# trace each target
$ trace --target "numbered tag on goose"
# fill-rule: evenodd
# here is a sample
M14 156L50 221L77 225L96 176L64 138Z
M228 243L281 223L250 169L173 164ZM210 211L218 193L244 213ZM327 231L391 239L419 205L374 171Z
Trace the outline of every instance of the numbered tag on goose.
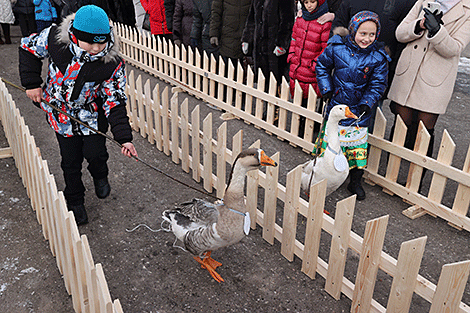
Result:
M348 163L344 155L345 154L340 153L335 156L334 162L334 166L337 171L341 172L345 171L348 167Z
M248 235L250 230L251 224L251 222L249 212L247 212L245 213L244 222L244 232L247 236Z

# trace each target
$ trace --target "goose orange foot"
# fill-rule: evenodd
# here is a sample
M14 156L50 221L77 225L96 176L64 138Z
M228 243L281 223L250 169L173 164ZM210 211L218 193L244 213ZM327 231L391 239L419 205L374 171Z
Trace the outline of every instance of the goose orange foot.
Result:
M194 258L197 262L201 264L201 268L203 268L207 269L210 275L218 282L224 282L224 279L214 270L218 267L222 265L221 263L215 260L210 257L211 252L209 251L202 259L199 257L194 257Z

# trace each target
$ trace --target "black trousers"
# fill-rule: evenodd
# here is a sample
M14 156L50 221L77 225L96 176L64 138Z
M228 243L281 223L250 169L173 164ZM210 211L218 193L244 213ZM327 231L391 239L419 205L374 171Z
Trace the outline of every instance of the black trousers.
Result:
M85 158L89 164L87 168L94 180L104 178L108 176L108 172L107 161L109 157L105 144L106 138L100 135L79 136L65 137L56 133L56 136L59 144L61 157L62 157L61 166L63 172L66 188L65 186L64 195L68 205L76 205L84 203L84 198L85 188L82 181L82 163Z
M37 28L35 19L35 15L36 14L33 13L29 14L18 14L19 23L21 31L23 37L26 37L32 34L37 32Z

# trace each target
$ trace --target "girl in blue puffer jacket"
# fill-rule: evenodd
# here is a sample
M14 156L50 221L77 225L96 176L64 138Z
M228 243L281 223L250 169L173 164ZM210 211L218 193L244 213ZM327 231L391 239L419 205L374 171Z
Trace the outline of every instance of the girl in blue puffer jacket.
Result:
M345 36L335 35L328 41L328 45L318 58L316 68L316 72L319 89L325 99L329 100L325 113L326 120L332 107L338 104L347 104L353 113L360 117L358 121L353 119L345 119L340 122L340 142L349 164L350 172L350 181L347 188L361 200L365 199L365 192L361 184L363 169L367 166L368 128L372 113L376 108L378 101L382 96L387 86L388 63L391 59L384 50L383 44L376 42L380 32L380 24L378 14L368 11L362 11L353 16L348 27L348 32ZM321 150L327 148L327 137L322 144ZM320 136L324 137L324 130Z

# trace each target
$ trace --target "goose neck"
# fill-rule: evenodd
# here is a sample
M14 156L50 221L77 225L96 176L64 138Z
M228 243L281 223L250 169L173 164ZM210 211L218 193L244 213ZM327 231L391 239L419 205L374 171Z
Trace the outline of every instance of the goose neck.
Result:
M340 147L339 134L338 135L339 129L338 122L334 121L328 121L326 127L325 133L327 138L328 138L328 144L333 150L338 151Z
M246 211L244 203L244 198L245 178L247 171L245 167L238 165L240 164L235 164L231 176L229 184L225 190L224 201L225 205L229 207L240 211L243 213Z

